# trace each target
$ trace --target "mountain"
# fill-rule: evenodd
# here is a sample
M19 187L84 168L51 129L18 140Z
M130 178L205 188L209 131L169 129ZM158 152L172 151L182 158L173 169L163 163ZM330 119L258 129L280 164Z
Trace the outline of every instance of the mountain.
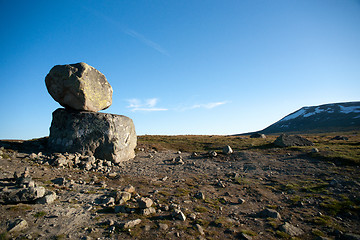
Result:
M269 134L274 133L282 133L286 132L299 133L317 133L324 132L347 131L360 130L360 102L348 102L344 103L338 103L307 107L304 107L286 116L280 120L261 131L259 133Z

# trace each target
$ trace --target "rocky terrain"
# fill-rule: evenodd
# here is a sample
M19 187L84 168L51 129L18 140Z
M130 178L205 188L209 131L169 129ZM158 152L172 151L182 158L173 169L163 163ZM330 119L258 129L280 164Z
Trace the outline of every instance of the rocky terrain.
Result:
M234 150L228 147L223 150L196 153L165 149L155 149L147 144L138 144L136 158L115 165L111 162L77 154L64 154L47 152L46 138L35 141L0 141L0 239L199 239L360 239L360 166L347 165L316 159L309 155L309 148L284 148L269 146L262 149ZM251 141L248 139L236 138L232 141Z

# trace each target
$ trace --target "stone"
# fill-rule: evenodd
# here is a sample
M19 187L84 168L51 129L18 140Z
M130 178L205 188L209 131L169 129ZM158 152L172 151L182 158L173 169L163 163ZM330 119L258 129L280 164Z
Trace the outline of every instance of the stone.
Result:
M159 223L158 225L160 230L164 230L165 231L169 228L168 224L163 223Z
M21 218L18 218L16 219L12 222L9 224L8 229L7 229L9 233L18 232L19 232L26 229L27 227L28 229L28 225L27 221Z
M141 219L134 219L136 220L125 221L127 222L122 222L118 224L120 227L121 228L127 229L128 228L132 228L141 223Z
M156 212L155 208L151 207L147 208L144 208L140 210L140 213L145 216L150 215L156 213Z
M266 137L266 135L264 134L258 133L254 133L249 137L252 138L261 138L265 139Z
M124 191L130 193L134 193L135 191L135 187L131 185L128 185L124 187L123 190Z
M61 186L65 186L66 183L66 179L62 177L58 178L51 180L51 182L57 185Z
M187 220L186 219L186 217L182 211L178 209L174 209L173 213L172 211L172 216L176 219L183 221Z
M239 198L238 201L239 204L244 204L245 203L245 199L241 198Z
M115 202L119 204L123 204L127 202L127 201L131 199L131 193L123 191L116 191L114 195L115 195Z
M264 218L268 218L268 217L276 219L281 219L281 215L276 211L272 209L266 209L262 210L259 214L260 217Z
M348 240L360 240L360 235L358 234L350 233L346 233L342 235L341 238L341 239Z
M79 153L83 155L92 155L96 158L110 161L117 163L131 159L135 157L135 150L137 139L135 129L133 122L130 118L124 116L106 113L80 112L60 108L53 112L53 117L50 129L50 135L48 141L48 147L55 152L60 152ZM91 169L90 164L86 164L86 169Z
M330 140L343 140L347 141L348 139L348 137L342 136L336 136Z
M143 197L139 199L138 202L139 208L142 208L143 209L151 207L153 203L153 201L149 198L147 198Z
M228 145L223 148L223 153L227 155L234 153L233 152L232 148Z
M96 112L108 108L112 103L112 96L113 90L111 86L104 75L96 69L85 63L81 62L81 63L62 65L57 65L53 67L47 75L45 79L46 86L49 93L53 98L56 101L65 108L70 108L75 110Z
M201 225L197 224L195 226L198 231L200 234L201 235L205 235L204 231Z
M46 191L45 196L37 200L37 203L42 204L50 204L54 202L56 200L57 196L55 192L51 191Z
M217 155L218 154L214 151L210 151L209 154L210 157L216 157Z
M312 148L311 152L314 153L319 153L319 152L318 148Z
M279 146L277 147L281 147L300 146L313 146L314 144L310 141L305 138L302 137L297 135L292 135L282 134L274 141L274 145Z
M205 196L204 192L200 191L195 194L195 198L203 200L205 200Z
M304 231L301 229L290 224L290 223L287 222L285 223L279 227L280 230L290 235L291 236L298 236L304 234Z

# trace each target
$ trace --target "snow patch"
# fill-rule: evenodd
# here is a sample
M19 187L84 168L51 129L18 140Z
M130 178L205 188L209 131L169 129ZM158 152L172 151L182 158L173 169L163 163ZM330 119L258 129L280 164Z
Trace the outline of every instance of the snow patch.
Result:
M280 120L280 122L282 121L286 121L297 118L298 117L304 114L305 112L306 114L306 110L305 109L301 109L296 112L287 116Z
M353 113L360 113L360 107L358 106L352 106L348 107L342 106L340 104L340 110L341 112L346 114Z

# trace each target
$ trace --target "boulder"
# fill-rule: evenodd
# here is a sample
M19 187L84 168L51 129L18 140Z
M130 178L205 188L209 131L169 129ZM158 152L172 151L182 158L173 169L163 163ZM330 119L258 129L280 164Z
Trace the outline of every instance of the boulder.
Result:
M259 133L255 133L251 135L250 138L266 138L266 135L264 134Z
M304 234L304 231L301 229L290 224L290 223L287 222L285 223L279 227L280 230L290 235L291 236L298 236Z
M77 111L59 108L53 112L53 117L50 129L50 134L48 142L48 147L56 152L64 152L73 153L77 152L84 155L92 155L97 158L110 161L117 163L131 159L135 157L135 149L137 141L135 128L132 120L126 116L104 113L98 113L83 111Z
M103 74L88 64L81 62L81 63L62 65L57 65L53 67L47 75L45 79L46 86L49 93L53 98L57 102L64 107L82 111L82 110L96 112L108 108L112 103L112 95L113 91L112 88Z
M223 153L227 155L234 153L233 152L232 148L228 145L223 148Z
M297 135L292 135L282 134L274 141L274 145L281 147L300 146L313 146L314 144L310 141L307 139Z

